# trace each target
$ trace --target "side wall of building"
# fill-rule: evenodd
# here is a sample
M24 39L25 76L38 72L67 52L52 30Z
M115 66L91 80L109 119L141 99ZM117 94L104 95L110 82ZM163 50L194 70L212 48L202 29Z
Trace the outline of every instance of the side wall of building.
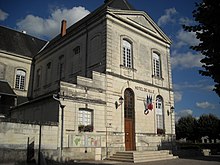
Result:
M0 54L0 66L1 64L4 68L4 80L6 80L17 95L23 97L27 97L27 93L29 84L30 71L31 67L31 58L29 58L22 56L14 54L8 53L10 52L1 51ZM15 88L16 78L16 71L19 70L19 69L25 71L26 75L25 76L25 86L24 90L20 90ZM18 103L20 103L20 100L18 100Z
M59 80L71 83L76 83L76 76L92 77L92 71L104 72L106 59L105 54L105 26L106 24L101 17L97 22L87 23L86 22L78 27L76 30L68 33L60 39L59 44L51 48L50 47L43 51L36 57L35 62L34 76L33 83L33 97L35 98L47 93L55 91L59 88Z

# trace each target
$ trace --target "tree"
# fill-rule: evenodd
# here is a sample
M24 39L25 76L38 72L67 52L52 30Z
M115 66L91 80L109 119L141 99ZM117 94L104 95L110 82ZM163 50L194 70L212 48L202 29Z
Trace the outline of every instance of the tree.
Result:
M210 140L211 139L217 140L215 139L219 138L219 119L215 116L211 114L207 115L203 115L199 117L201 118L198 119L198 129L200 136L200 138L206 136L208 136Z
M219 17L220 13L220 1L218 0L204 0L200 3L196 3L196 8L193 12L193 16L196 22L196 25L188 26L183 25L183 27L185 31L194 32L196 33L196 37L200 40L199 44L195 46L190 46L193 50L201 52L204 57L200 62L204 64L202 66L204 70L199 70L199 73L204 76L208 76L212 78L215 82L215 86L213 90L220 96L220 76L219 72L220 66L220 45L219 47L220 39L220 21Z
M197 126L197 120L193 117L190 115L186 117L181 117L178 121L176 125L176 137L177 139L186 138L188 140L194 141L194 142L198 139Z

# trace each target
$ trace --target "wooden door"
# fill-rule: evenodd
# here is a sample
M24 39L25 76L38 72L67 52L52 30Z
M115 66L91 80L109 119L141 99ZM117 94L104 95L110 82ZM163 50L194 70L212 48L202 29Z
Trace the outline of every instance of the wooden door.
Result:
M135 119L134 106L134 94L132 90L130 89L126 89L124 95L124 117L125 117L124 121L125 141L125 150L127 151L131 151L135 150L135 127L134 123Z

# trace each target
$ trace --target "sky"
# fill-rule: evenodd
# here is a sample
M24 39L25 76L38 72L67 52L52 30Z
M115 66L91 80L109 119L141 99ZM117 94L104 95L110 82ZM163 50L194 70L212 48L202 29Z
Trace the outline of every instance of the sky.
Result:
M211 78L202 76L198 73L202 65L199 61L204 57L198 52L192 51L189 47L192 45L196 45L200 42L196 38L194 33L185 32L182 28L182 24L191 25L195 23L191 13L195 8L195 2L199 2L202 0L128 0L136 10L145 11L157 24L172 41L171 53L172 76L175 99L175 114L177 119L183 116L191 115L197 118L203 114L213 114L220 118L220 101L218 96L212 91L214 84L213 80ZM49 40L55 36L60 32L60 23L62 19L67 19L67 26L70 26L91 12L104 3L104 0L22 0L0 0L0 25L21 31L25 31L29 34L45 40Z

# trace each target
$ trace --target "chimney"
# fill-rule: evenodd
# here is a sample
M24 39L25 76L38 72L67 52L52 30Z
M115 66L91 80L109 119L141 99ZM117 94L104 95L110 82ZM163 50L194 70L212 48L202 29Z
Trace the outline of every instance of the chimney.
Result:
M67 20L66 22L66 20L62 20L61 29L61 34L62 38L66 33Z

